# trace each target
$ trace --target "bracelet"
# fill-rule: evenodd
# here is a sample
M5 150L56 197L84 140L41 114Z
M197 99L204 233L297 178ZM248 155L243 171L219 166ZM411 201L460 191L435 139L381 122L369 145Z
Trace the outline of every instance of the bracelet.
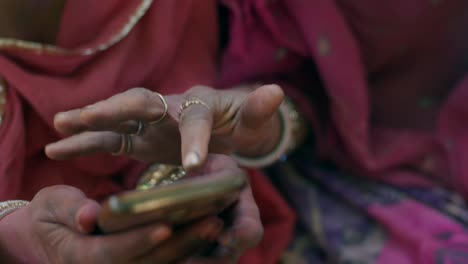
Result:
M9 214L16 210L25 206L29 203L28 201L20 200L8 200L10 201L0 202L0 220Z
M275 149L268 154L261 157L245 157L235 154L232 155L239 165L249 168L262 168L271 165L279 160L284 160L288 154L296 148L305 139L306 131L306 127L300 114L290 99L286 98L279 108L279 114L281 125L281 137Z

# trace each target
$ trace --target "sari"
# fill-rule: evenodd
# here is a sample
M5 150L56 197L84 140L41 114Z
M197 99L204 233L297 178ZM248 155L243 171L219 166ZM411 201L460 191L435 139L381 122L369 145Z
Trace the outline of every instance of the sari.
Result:
M311 138L297 153L267 170L272 180L298 214L294 239L281 260L286 263L468 263L468 209L465 202L468 197L468 107L466 103L468 96L468 26L468 3L464 1L358 1L346 0L328 1L272 0L223 0L230 16L230 40L223 55L222 70L218 80L221 86L230 87L233 83L254 82L273 82L281 84L288 94L300 107L311 127ZM394 118L404 118L420 111L433 112L429 119L434 124L429 128L395 125ZM446 88L438 99L425 97L424 93L441 86ZM415 93L420 99L413 102L413 108L405 108L407 99Z
M44 146L62 138L53 128L53 117L58 112L85 106L104 99L133 87L144 87L163 94L180 93L195 85L213 85L216 77L218 50L218 31L215 1L206 0L202 1L192 0L141 0L133 1L111 0L105 2L90 0L68 0L65 5L55 45L44 44L14 39L0 39L0 76L6 88L6 98L5 111L0 128L0 200L17 199L29 200L42 188L53 185L69 185L79 188L89 197L99 201L111 194L134 188L138 179L149 165L126 158L101 155L66 161L50 161L44 153ZM291 211L263 175L258 171L252 173L252 188L263 192L254 194L257 200L265 201L264 205L275 204L269 209L262 209L262 220L265 227L265 240L245 256L247 263L274 263L288 243L289 237L285 236L272 243L272 238L279 237L279 232L292 233L293 217Z

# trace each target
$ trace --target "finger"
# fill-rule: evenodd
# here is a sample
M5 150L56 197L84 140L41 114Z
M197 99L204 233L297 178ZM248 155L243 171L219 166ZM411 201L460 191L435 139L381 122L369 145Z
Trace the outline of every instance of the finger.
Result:
M241 114L240 121L241 126L251 129L255 129L260 127L273 117L276 112L284 99L284 93L281 88L277 85L266 85L258 88L247 96L243 105L241 109Z
M194 176L213 177L223 177L227 175L240 174L245 175L244 171L238 167L236 161L231 158L230 156L218 154L208 154L206 161L202 165L202 166L188 172L187 176L191 177Z
M81 109L75 109L77 110L73 110L66 112L57 113L54 118L54 126L57 131L65 135L70 135L74 134L79 133L89 128L86 125L81 122L80 117L81 113Z
M41 204L36 208L40 208L41 220L48 222L66 226L75 232L84 233L90 233L94 228L100 207L97 202L89 199L79 190L73 187L67 186L55 186L43 189L36 195L32 202L34 204Z
M242 192L234 213L235 217L233 225L219 240L220 244L234 252L239 251L243 251L248 248L256 246L260 241L263 235L263 227L261 223L260 214L254 199L250 188L248 188Z
M72 135L84 132L85 131L101 131L105 130L108 131L113 131L119 133L129 134L134 133L138 130L138 122L133 120L125 121L121 123L114 127L91 127L82 122L80 117L83 109L77 109L66 112L56 114L54 118L54 125L57 131L65 135Z
M88 129L101 130L111 130L120 126L120 124L130 120L140 120L146 122L157 120L163 115L165 108L159 96L155 93L143 88L134 88L123 93L113 96L106 100L94 104L81 109L59 113L60 124L59 128L65 128L66 132L76 131L80 131L84 124ZM79 115L77 119L77 112Z
M117 152L120 148L122 143L120 134L113 132L83 132L83 133L72 136L46 146L45 151L46 154L49 158L57 160L63 160L100 153L112 153Z
M195 253L200 250L210 242L215 241L222 229L223 224L221 220L213 217L201 221L189 227L176 235L175 235L158 247L154 249L151 253L141 257L139 260L143 263L171 263L182 260Z
M154 224L137 228L127 231L103 236L85 237L79 242L78 248L81 248L81 254L88 253L88 258L94 260L101 260L98 262L91 262L94 263L131 263L131 260L148 253L154 248L170 237L172 232L168 226L161 224Z
M181 149L183 166L187 170L191 170L203 164L207 156L213 121L213 112L207 107L200 104L193 104L184 109L180 117L179 129L181 136Z

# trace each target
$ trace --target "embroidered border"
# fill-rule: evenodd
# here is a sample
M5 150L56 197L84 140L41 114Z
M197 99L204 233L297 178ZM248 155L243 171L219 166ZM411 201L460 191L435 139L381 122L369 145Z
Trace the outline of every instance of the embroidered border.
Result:
M141 4L137 8L135 11L130 17L126 24L114 35L106 42L98 45L95 47L83 49L71 50L66 49L53 45L15 39L9 38L0 38L0 49L21 49L30 50L41 54L44 53L55 55L82 55L86 56L94 54L98 52L103 51L114 45L124 39L143 16L147 11L152 4L153 0L143 0Z

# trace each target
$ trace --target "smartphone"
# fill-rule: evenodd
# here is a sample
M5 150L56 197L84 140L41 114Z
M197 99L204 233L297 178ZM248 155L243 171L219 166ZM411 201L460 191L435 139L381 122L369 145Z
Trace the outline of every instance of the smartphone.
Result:
M102 205L102 209L98 218L98 225L101 233L110 233L120 231L141 225L158 222L163 223L167 223L173 226L185 224L205 216L218 214L233 204L238 200L240 193L247 183L247 176L241 172L228 175L201 176L186 178L170 185L161 186L146 190L137 190L115 195L108 198Z

